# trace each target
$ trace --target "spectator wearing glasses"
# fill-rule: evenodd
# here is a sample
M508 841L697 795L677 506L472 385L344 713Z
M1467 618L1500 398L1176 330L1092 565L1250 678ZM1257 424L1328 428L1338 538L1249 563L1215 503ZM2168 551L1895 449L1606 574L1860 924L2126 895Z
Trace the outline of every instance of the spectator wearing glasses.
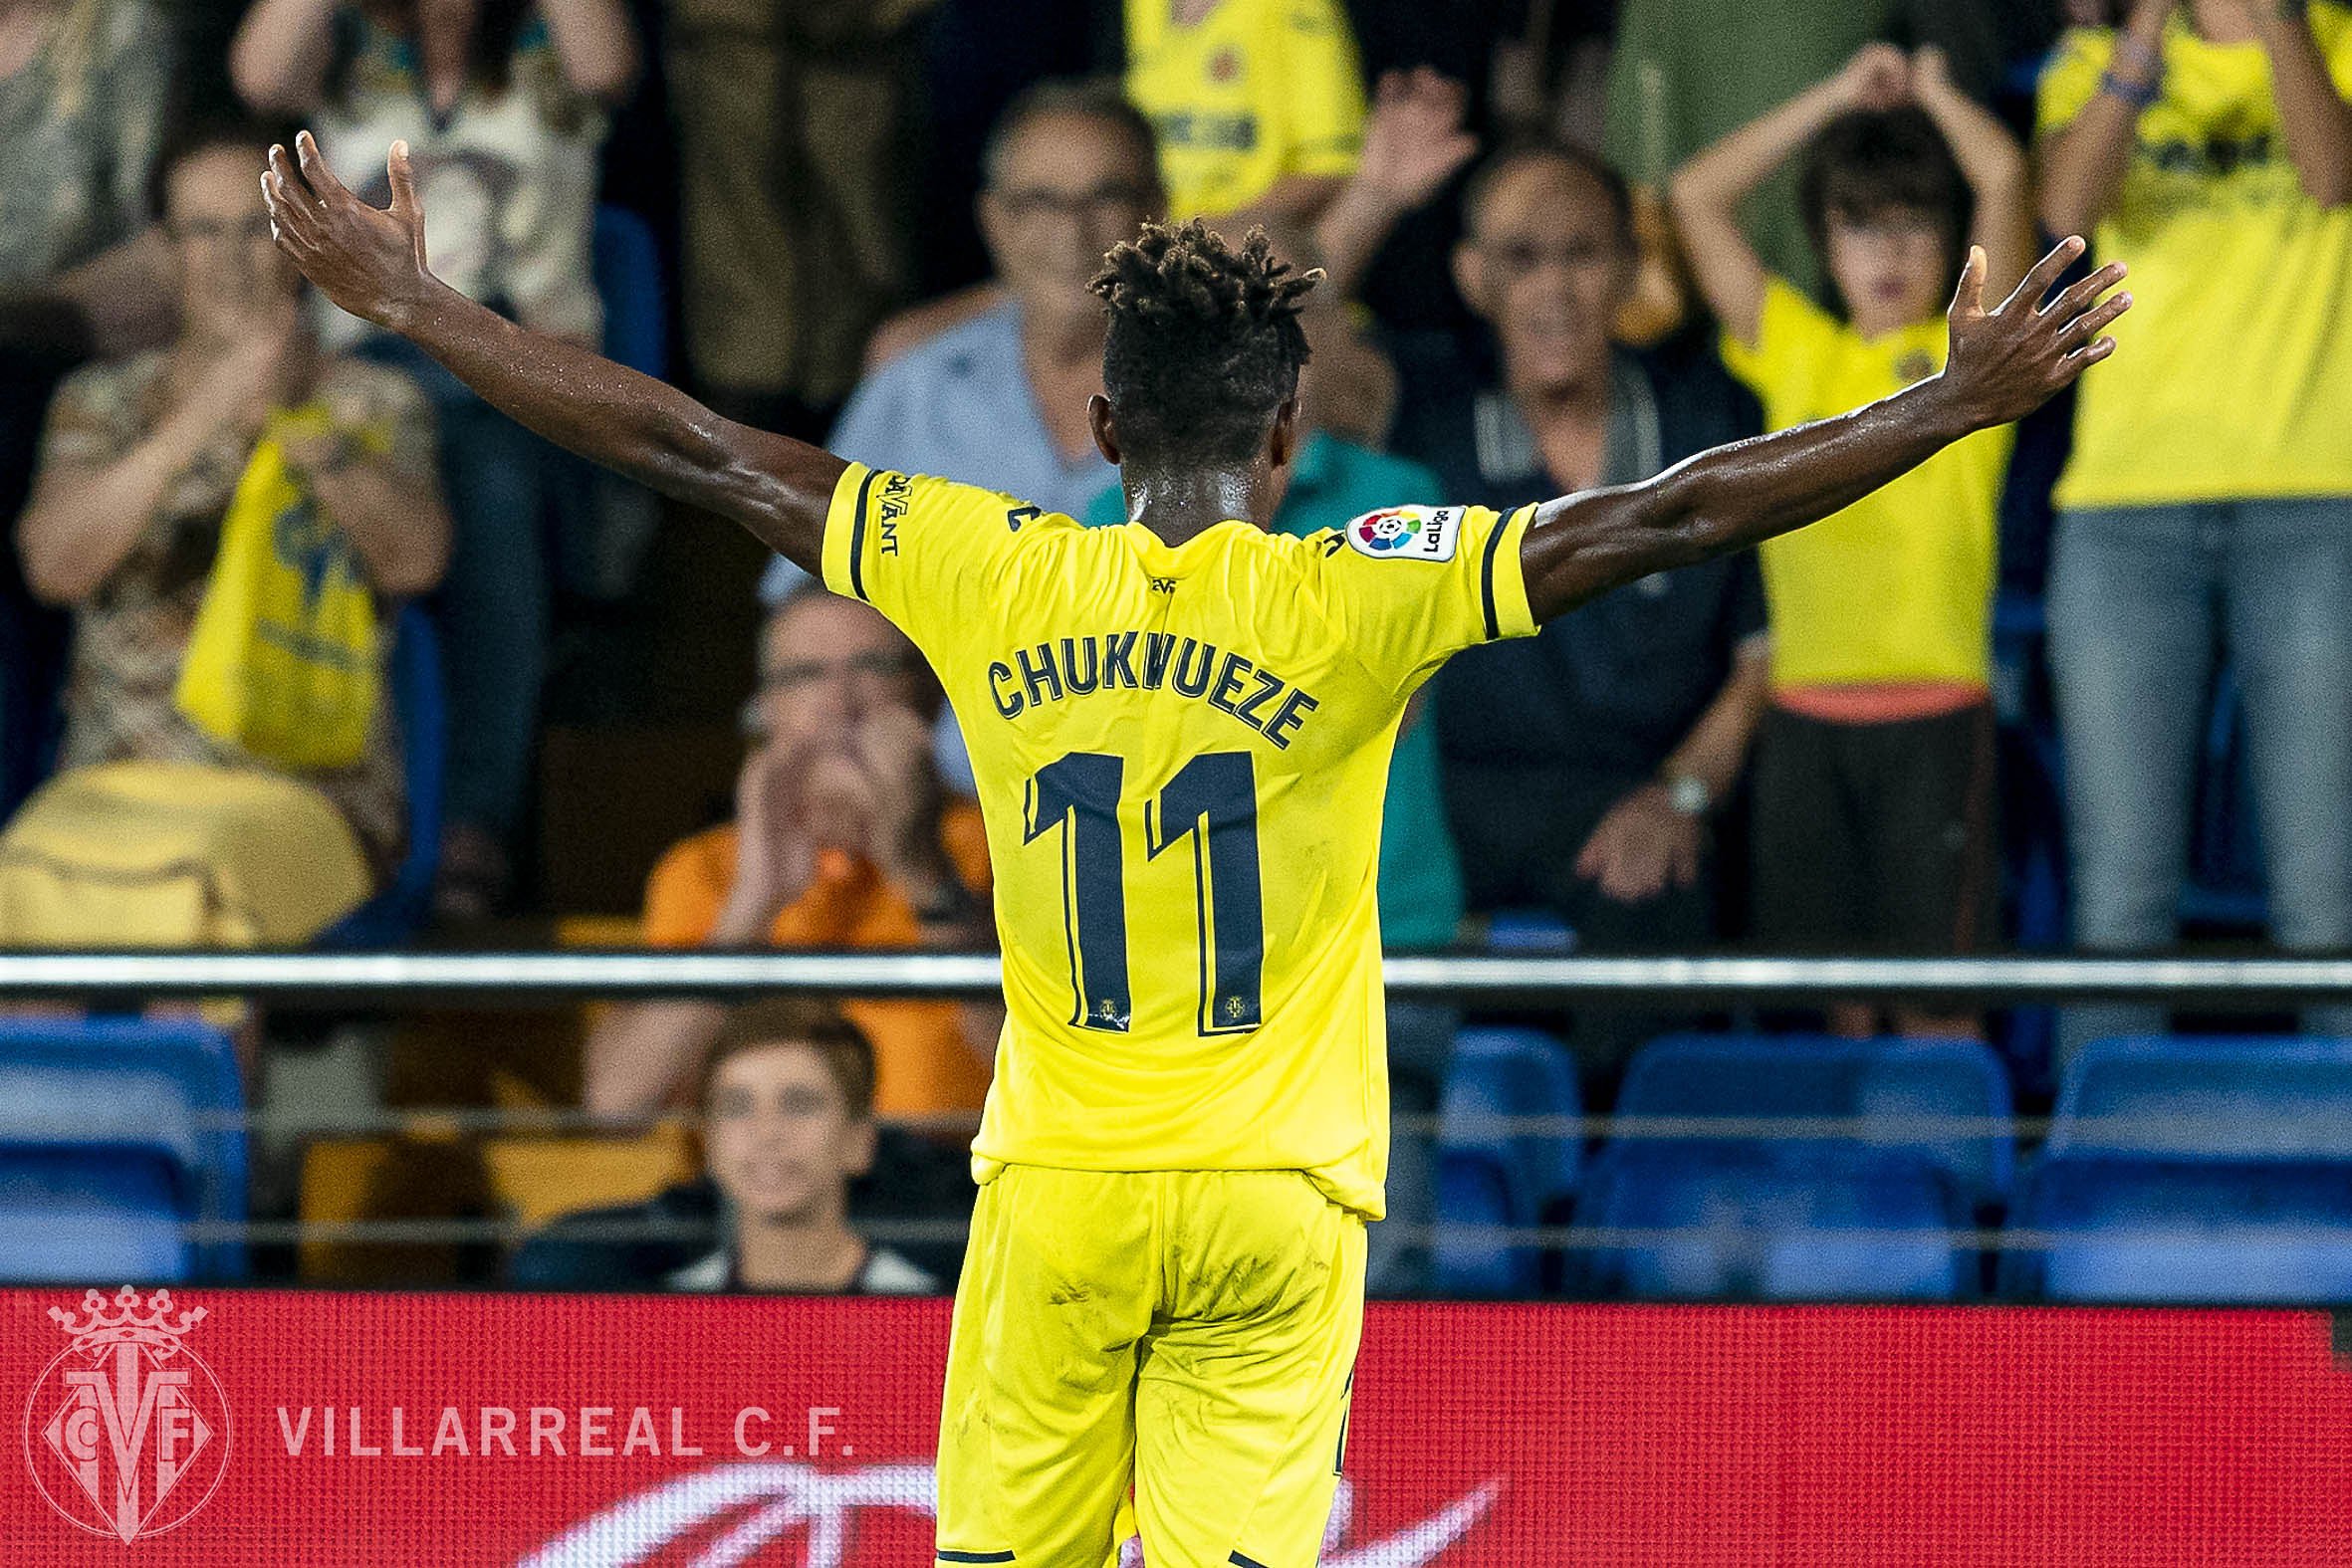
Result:
M1015 495L1044 509L1075 516L1117 476L1094 448L1086 417L1087 398L1100 391L1103 310L1087 288L1108 249L1162 208L1150 126L1109 82L1057 81L1034 86L1005 111L987 143L978 215L995 270L995 283L958 301L986 309L882 358L855 390L827 444L851 461L909 473L937 474ZM771 603L805 575L778 558L763 588ZM921 312L884 334L911 339L927 329Z
M1737 784L1768 687L1764 598L1754 555L1742 554L1643 578L1553 620L1533 639L1472 649L1456 657L1432 682L1447 804L1473 913L1542 906L1557 914L1588 952L1691 952L1713 941L1717 900L1711 819ZM1501 151L1474 176L1465 196L1466 235L1453 260L1463 299L1491 330L1492 343L1417 342L1399 355L1403 398L1395 448L1436 470L1446 493L1506 509L1596 486L1639 481L1696 452L1755 432L1755 409L1709 353L1685 351L1634 353L1611 345L1610 325L1632 286L1635 259L1630 194L1623 180L1588 152L1541 141ZM1632 1048L1663 1021L1597 1010L1574 1019L1573 1044L1599 1098Z
M642 924L653 946L964 950L989 943L988 877L982 821L977 806L946 791L929 751L940 696L912 646L871 608L806 583L775 608L763 633L761 688L749 711L754 743L738 781L736 820L673 845L649 878ZM874 1040L879 1065L874 1106L885 1115L977 1113L989 1080L995 1035L994 1008L922 1002L851 1003L842 1010ZM618 1117L656 1113L689 1092L727 1010L716 1003L666 1002L618 1007L588 1042L586 1100L589 1110Z
M381 687L360 753L348 766L310 769L256 753L192 720L178 690L232 511L263 440L276 442L299 500L278 518L280 549L298 548L319 581L357 582L380 606L432 589L446 562L450 527L435 484L433 424L422 390L398 372L320 347L306 324L301 276L275 250L256 175L270 138L256 126L195 130L162 159L157 203L178 279L178 336L166 347L83 366L66 378L51 409L39 472L16 539L27 580L44 602L73 609L76 632L58 776L36 792L0 840L0 943L267 946L303 941L360 901L398 864L406 822L399 736Z

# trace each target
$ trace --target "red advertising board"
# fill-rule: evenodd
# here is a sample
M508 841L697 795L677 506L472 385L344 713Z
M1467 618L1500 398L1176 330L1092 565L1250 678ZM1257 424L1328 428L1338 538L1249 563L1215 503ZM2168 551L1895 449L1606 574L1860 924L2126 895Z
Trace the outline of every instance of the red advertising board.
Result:
M2320 1313L1975 1308L1814 1308L1398 1304L1371 1309L1358 1373L1345 1486L1322 1561L1329 1568L1789 1565L2352 1565L2352 1375ZM933 1433L949 1310L943 1301L349 1294L189 1289L167 1302L137 1294L0 1290L0 1388L21 1420L0 1482L0 1562L9 1565L520 1565L531 1568L752 1563L830 1568L928 1564Z

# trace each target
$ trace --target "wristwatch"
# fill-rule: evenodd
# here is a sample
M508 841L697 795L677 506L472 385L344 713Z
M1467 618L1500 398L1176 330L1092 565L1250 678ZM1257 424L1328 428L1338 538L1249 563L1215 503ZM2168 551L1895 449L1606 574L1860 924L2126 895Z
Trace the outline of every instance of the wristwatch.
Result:
M1678 814L1691 817L1704 817L1714 805L1714 794L1706 781L1692 774L1678 773L1666 777L1663 782L1667 790L1670 808Z

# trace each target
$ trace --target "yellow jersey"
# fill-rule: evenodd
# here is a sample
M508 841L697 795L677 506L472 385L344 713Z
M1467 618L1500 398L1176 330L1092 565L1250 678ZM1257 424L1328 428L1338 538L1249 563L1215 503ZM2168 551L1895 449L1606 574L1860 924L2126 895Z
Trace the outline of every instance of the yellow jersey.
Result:
M1384 791L1394 738L1408 698L1452 652L1487 639L1533 633L1519 550L1533 509L1398 508L1300 539L1229 520L1174 548L1137 524L1093 530L991 491L850 465L832 500L823 548L825 585L873 605L907 633L936 670L969 745L989 842L1008 1015L973 1157L983 1183L1007 1163L1101 1171L1300 1169L1336 1203L1374 1219L1382 1215L1388 1117L1376 876Z
M1126 92L1156 127L1161 170L1174 218L1230 213L1260 199L1287 175L1345 177L1357 166L1367 110L1353 40L1340 0L1224 0L1196 25L1178 26L1171 14L1171 0L1125 0Z
M1989 685L2000 492L2013 442L2013 426L1973 433L1871 495L1813 526L1765 541L1758 550L1767 596L1773 683L1776 690L1929 682ZM1721 346L1726 365L1759 395L1767 429L1778 430L1851 411L1940 372L1949 354L1948 326L1938 317L1867 339L1777 277L1768 279L1754 345L1727 332Z
M2264 46L2209 43L2176 13L2164 35L2162 97L2140 114L2121 192L2093 235L2100 259L2128 263L2135 308L2110 330L2120 348L2116 366L2081 382L2071 458L2054 492L2061 508L2096 508L2352 494L2352 447L2343 422L2352 402L2352 337L2344 314L2352 293L2352 207L2324 208L2303 190L2291 159ZM2115 44L2112 30L2068 32L2039 86L2036 120L2044 136L2069 125L2096 95ZM2308 7L2308 25L2338 92L2352 97L2352 9L2319 0Z

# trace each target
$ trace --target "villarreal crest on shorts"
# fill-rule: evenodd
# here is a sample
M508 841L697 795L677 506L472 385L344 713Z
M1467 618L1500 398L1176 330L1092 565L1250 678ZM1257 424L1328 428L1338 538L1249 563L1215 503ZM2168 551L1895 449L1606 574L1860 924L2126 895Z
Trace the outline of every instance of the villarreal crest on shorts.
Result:
M1332 1201L1370 1219L1382 1214L1388 1115L1375 883L1385 779L1406 701L1451 653L1484 640L1533 632L1519 551L1532 508L1506 517L1480 508L1397 508L1300 540L1230 520L1172 547L1138 524L1095 530L979 488L850 465L833 498L823 549L825 585L875 606L908 634L934 667L961 724L979 785L992 865L1008 1014L974 1159L983 1183L1008 1163L1093 1172L1303 1170Z

